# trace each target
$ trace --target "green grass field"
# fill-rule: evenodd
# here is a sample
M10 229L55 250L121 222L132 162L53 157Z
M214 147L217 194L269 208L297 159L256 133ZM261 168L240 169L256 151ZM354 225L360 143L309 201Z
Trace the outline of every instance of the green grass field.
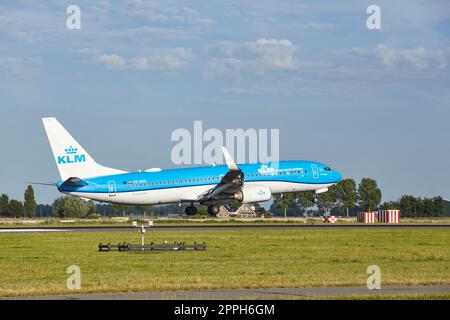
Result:
M67 227L126 227L132 227L131 221L135 220L146 225L148 220L154 221L157 226L188 226L209 225L213 226L218 225L302 225L306 224L311 225L323 225L322 217L310 217L306 218L300 217L289 217L287 220L282 217L264 218L266 219L256 218L233 218L229 219L205 217L203 218L179 219L154 219L129 218L117 220L115 218L91 219L74 219L66 221L54 218L47 219L41 218L28 219L10 218L0 218L0 229L5 228ZM449 225L450 225L450 217L436 217L432 218L401 218L401 224ZM338 217L337 225L347 225L362 224L357 222L355 217L345 218L347 217Z
M311 287L320 286L365 285L367 277L366 270L369 265L376 264L382 269L382 285L397 284L450 284L450 232L446 230L256 230L151 232L147 233L146 240L158 242L167 241L208 242L208 252L97 252L98 242L123 242L140 243L139 232L78 232L28 234L0 233L0 296L8 296L74 293L66 289L66 268L74 263L81 268L82 288L76 293L129 291L236 288Z

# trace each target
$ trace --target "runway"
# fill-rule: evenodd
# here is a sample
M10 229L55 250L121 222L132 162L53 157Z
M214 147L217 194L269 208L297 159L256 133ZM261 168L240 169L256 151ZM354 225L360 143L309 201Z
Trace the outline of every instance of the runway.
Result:
M0 231L0 233L35 233L58 232L68 232L73 231L69 229L53 228L19 228L5 229L1 228Z
M264 225L260 224L258 225L197 225L159 226L157 225L146 229L153 231L213 231L240 230L342 230L347 229L352 230L385 230L408 229L450 229L450 225L439 225L435 224L431 225L419 224L383 224L365 225L361 224L355 225L272 225ZM64 227L44 227L22 228L0 228L0 233L18 233L41 232L117 232L136 231L136 227L120 226L81 227L62 226Z
M209 290L179 291L132 292L106 293L82 294L55 295L49 296L14 297L5 299L48 300L216 300L239 299L289 299L296 298L301 299L312 298L337 298L369 296L376 296L385 297L411 295L438 295L450 294L450 285L424 285L402 286L399 285L395 286L387 286L377 290L370 290L365 287L338 287L296 288L252 289Z

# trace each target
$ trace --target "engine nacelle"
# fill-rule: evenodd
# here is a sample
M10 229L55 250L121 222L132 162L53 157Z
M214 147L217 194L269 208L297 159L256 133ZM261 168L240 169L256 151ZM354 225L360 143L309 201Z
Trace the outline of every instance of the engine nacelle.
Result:
M272 195L271 192L270 188L266 186L246 186L244 185L241 191L236 192L234 195L234 199L242 202L243 203L249 203L262 202L270 200Z

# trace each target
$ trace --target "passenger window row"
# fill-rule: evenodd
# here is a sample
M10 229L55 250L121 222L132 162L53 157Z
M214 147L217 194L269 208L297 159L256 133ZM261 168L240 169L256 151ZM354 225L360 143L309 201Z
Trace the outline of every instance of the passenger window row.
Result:
M220 181L220 177L209 177L207 178L183 179L168 181L163 181L151 182L141 183L137 184L129 183L126 185L130 188L135 187L143 187L159 185L167 185L176 184L198 182L216 181Z
M293 170L295 171L278 172L274 175L287 175L300 174L304 174L308 172L306 170L300 171L302 170ZM246 174L245 177L249 178L253 177L268 176L272 176L272 174L264 173L265 174L261 174L257 173L259 174Z
M129 188L144 187L160 185L169 185L185 183L199 182L203 182L214 181L218 182L222 179L219 177L210 177L206 178L183 179L168 181L149 182L141 183L127 183L127 187ZM300 171L302 170L294 170L296 171L279 172L275 175L282 175L303 174L307 172L306 170ZM265 176L270 176L270 174L261 174L246 174L245 177L248 178L258 177Z

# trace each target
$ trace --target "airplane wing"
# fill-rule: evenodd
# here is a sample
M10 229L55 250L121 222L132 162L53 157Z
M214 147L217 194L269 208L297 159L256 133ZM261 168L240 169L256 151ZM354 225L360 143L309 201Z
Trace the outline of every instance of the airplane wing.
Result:
M24 183L34 185L36 185L51 186L56 187L57 185L57 183L51 182L32 182L28 181Z
M222 147L223 154L225 158L226 164L229 170L217 185L198 197L196 201L201 203L206 201L213 200L223 199L229 197L241 189L244 183L244 174L234 161L226 148Z

